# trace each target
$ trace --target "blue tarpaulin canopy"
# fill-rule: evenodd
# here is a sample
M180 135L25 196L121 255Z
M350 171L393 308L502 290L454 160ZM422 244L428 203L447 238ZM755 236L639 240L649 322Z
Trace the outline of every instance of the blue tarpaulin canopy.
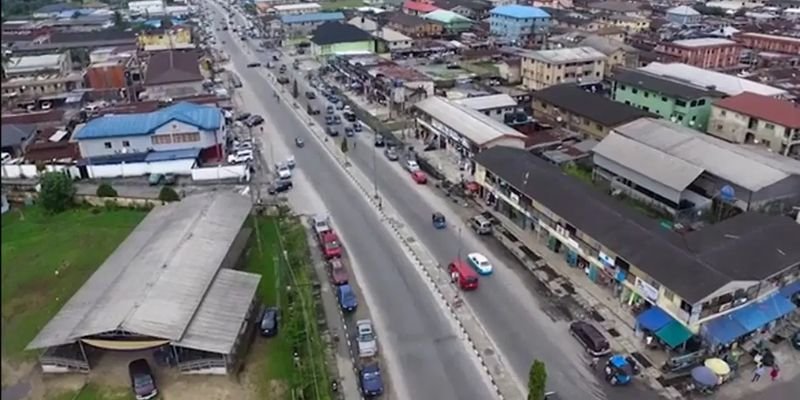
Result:
M637 316L637 324L643 328L653 332L657 331L674 320L673 318L660 308L654 306L643 312Z
M775 294L760 302L750 304L742 308L731 313L733 318L749 332L754 331L794 310L795 306L788 300L779 294Z
M790 299L794 294L800 292L800 281L795 281L779 290L779 293L783 296Z
M726 345L734 341L740 337L748 333L748 331L728 314L715 319L704 325L705 338L717 344Z

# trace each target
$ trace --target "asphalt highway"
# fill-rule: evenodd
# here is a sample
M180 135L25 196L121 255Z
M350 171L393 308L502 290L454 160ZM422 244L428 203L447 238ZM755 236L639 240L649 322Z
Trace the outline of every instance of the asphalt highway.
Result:
M312 135L294 115L284 102L274 99L272 85L258 69L249 69L244 66L252 60L235 43L238 39L225 32L217 33L226 43L223 47L238 71L244 85L255 88L264 111L263 116L278 128L285 143L291 143L295 137L303 138L307 146L294 152L297 163L321 197L334 220L334 226L340 233L347 252L359 270L359 279L366 292L370 292L370 306L372 313L380 315L376 322L382 346L392 348L385 355L394 359L388 362L393 383L400 399L488 399L493 397L473 359L449 320L445 316L427 287L396 241L370 208L366 200ZM394 363L399 370L391 369Z

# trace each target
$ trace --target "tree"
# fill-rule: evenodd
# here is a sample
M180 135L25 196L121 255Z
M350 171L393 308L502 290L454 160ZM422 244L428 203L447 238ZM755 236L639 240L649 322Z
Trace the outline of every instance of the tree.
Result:
M72 179L62 172L45 172L40 179L40 189L39 200L46 211L50 213L58 213L66 210L73 205L75 190Z
M179 201L180 199L179 195L172 188L164 186L161 190L158 198L163 202L170 202Z
M96 191L96 195L99 197L117 197L118 195L117 191L108 183L101 183L98 187Z
M293 89L292 93L294 98L298 98L299 94L298 84L296 78L293 82Z
M545 396L545 390L547 375L545 365L541 360L535 360L534 361L529 374L529 389L528 400L544 400Z
M115 11L113 15L113 21L115 28L122 30L126 29L128 26L127 21L125 21L123 16L119 11Z

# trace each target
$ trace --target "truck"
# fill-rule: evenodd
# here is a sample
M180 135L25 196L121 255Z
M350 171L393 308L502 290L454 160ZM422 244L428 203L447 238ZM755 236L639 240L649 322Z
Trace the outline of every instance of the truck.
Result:
M326 259L329 259L342 256L342 247L337 234L335 232L331 227L329 221L329 217L325 215L315 215L311 217L310 223L314 232L314 234Z

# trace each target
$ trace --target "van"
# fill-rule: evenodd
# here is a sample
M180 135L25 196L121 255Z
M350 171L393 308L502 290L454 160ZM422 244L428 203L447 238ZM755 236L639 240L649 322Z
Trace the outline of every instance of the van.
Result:
M455 276L455 280L460 288L466 291L478 289L478 274L462 260L453 260L448 266L448 271L451 276Z
M575 321L569 326L570 334L578 340L583 345L587 352L589 354L594 357L600 357L609 354L611 351L609 343L602 333L593 325L584 321Z

